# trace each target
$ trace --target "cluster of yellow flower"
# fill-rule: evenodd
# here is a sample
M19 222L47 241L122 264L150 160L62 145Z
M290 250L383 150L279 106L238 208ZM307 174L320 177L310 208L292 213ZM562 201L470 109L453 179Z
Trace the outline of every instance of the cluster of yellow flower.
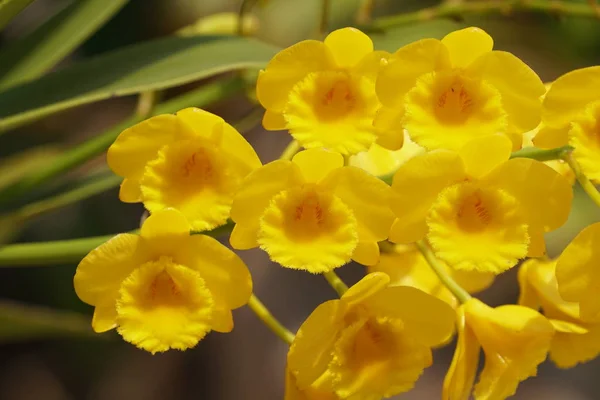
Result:
M432 349L450 342L458 331L456 352L444 384L444 399L468 399L474 385L481 347L485 354L485 365L473 392L477 399L503 399L515 393L519 382L533 375L547 355L560 367L570 367L600 354L600 224L586 227L557 260L547 260L543 234L563 225L571 209L573 174L565 162L530 159L524 145L555 149L585 177L600 183L600 66L578 70L559 78L548 91L532 69L510 53L492 50L493 38L477 27L452 32L441 40L424 39L403 47L393 54L374 50L371 39L359 30L347 28L331 32L324 41L305 40L279 52L259 75L256 90L258 100L266 110L262 124L268 130L287 130L304 150L263 166L250 144L230 125L211 113L193 108L149 119L122 132L108 152L108 165L124 178L119 195L123 202L142 202L150 213L139 234L120 234L87 255L79 265L73 282L79 298L95 307L92 326L99 333L116 327L124 339L152 353L193 347L211 330L228 333L233 327L231 310L247 304L252 295L252 279L242 259L204 232L234 221L229 242L234 249L261 248L281 266L326 275L353 260L368 267L370 273L336 299L323 303L305 320L292 342L287 361L286 399L379 399L408 391L432 361ZM533 257L520 266L520 304L492 308L469 295L491 285L495 276L517 265L525 257ZM393 171L391 186L381 177Z

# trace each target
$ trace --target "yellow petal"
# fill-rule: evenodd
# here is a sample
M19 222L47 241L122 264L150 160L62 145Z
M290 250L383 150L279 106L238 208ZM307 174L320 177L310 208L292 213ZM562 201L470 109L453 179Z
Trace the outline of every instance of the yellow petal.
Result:
M142 194L140 186L140 181L127 178L123 180L120 186L119 197L120 200L127 203L134 203L142 201Z
M246 250L254 248L259 246L257 241L258 227L254 228L250 225L246 225L236 224L231 232L229 241L231 245L234 249L242 250Z
M349 262L359 240L357 232L357 222L353 211L339 198L326 191L319 190L316 186L309 184L281 192L274 196L270 204L261 216L258 234L258 242L261 248L268 253L271 259L288 268L304 270L313 273L321 273L328 272Z
M146 261L144 255L140 254L140 236L131 234L119 234L90 252L78 265L74 279L74 287L79 299L91 305L106 303L108 296L115 296L111 300L116 301L116 293L123 280L137 267Z
M267 130L283 130L287 128L287 123L284 118L283 114L274 111L266 110L262 120L263 127Z
M566 329L565 323L561 321L561 324L552 342L550 353L551 360L560 368L570 368L575 366L580 363L588 362L596 358L600 353L600 325L592 325L587 332L582 332L578 330L579 326L572 324Z
M497 134L489 136L476 138L470 141L462 147L459 153L465 165L466 173L471 177L479 179L487 174L503 162L509 159L512 149L512 142L506 136Z
M117 325L117 316L116 303L117 293L115 293L114 297L105 302L99 304L95 307L92 320L92 328L96 333L100 333L108 331L116 327Z
M534 129L540 123L541 98L546 92L544 85L535 72L517 57L507 52L493 51L483 55L473 62L466 73L479 76L486 82L492 85L499 91L502 98L502 105L508 116L509 130L521 133ZM516 86L514 82L520 82Z
M215 307L213 311L211 326L212 330L222 333L228 333L232 331L234 326L233 317L230 307L220 302L218 299L214 299L215 303Z
M529 242L526 217L522 214L518 200L503 190L479 185L475 183L466 182L449 187L441 192L428 214L427 223L429 230L427 237L437 257L446 262L449 266L460 270L486 272L498 274L516 265L518 260L526 256Z
M465 305L466 324L470 326L482 347L485 353L485 365L475 389L474 395L477 400L501 400L514 394L519 383L529 377L536 375L538 365L545 360L554 334L554 329L549 321L536 311L526 307L511 305L501 306L493 309L476 299L471 299Z
M191 129L193 130L196 136L202 137L208 139L219 139L222 134L223 126L225 122L222 118L205 110L194 107L190 107L179 111L176 113L177 117Z
M320 181L332 171L343 166L344 164L344 160L341 154L318 148L300 151L292 158L292 162L298 165L306 182L311 182L315 183Z
M598 137L598 128L600 125L600 101L596 101L589 105L572 124L572 126L568 134L569 138L569 144L574 147L572 154L579 165L584 175L594 183L600 183L600 141Z
M141 179L145 167L147 163L157 157L158 152L162 146L172 142L177 139L193 137L193 133L187 125L182 123L180 119L174 115L166 114L153 117L124 130L110 147L107 154L107 161L110 168L118 175L135 180Z
M269 205L273 197L285 189L301 184L304 180L298 167L290 161L278 160L265 165L251 173L246 177L238 189L232 204L230 218L240 226L236 228L236 235L231 243L234 248L245 248L252 243L251 238L254 234L255 240L258 233L260 218ZM244 243L244 247L235 247Z
M391 194L391 190L389 186L377 178L358 168L349 166L332 171L322 182L322 186L328 189L346 205L350 208L358 223L358 236L360 242L376 242L387 239L394 216L388 206Z
M348 289L341 298L344 303L348 305L354 305L362 303L370 297L380 292L388 286L390 279L387 274L378 272L368 274L355 284Z
M389 150L398 150L402 148L404 143L405 137L402 121L403 115L404 117L403 109L395 108L382 107L377 113L373 122L374 127L378 130L378 137L376 141L377 144Z
M461 158L457 153L443 150L438 150L414 157L400 167L394 177L392 186L393 192L390 205L397 218L390 232L390 240L397 243L409 243L421 239L428 232L425 220L431 206L443 189L466 178L465 168Z
M366 34L355 28L342 28L332 32L325 38L324 42L331 52L338 66L344 68L349 68L357 64L367 55L373 51L373 44L370 38Z
M571 210L571 204L573 195L571 186L567 180L551 168L536 160L521 158L516 158L506 162L494 170L486 177L486 181L497 185L511 194L519 200L521 208L527 217L530 224L538 227L545 232L556 229L565 223Z
M575 70L563 75L554 81L543 102L542 117L545 124L553 128L560 128L567 127L585 108L590 103L598 99L597 93L600 91L600 66L594 66Z
M367 152L360 153L350 158L349 165L358 167L375 176L381 177L395 173L400 166L410 159L425 152L423 148L411 141L407 134L403 141L402 149L394 151L386 149L374 143Z
M204 280L207 287L217 300L217 307L222 299L229 310L243 306L247 303L252 292L252 281L249 270L243 261L232 251L215 239L204 235L191 235L184 240L175 259L189 268L197 271Z
M479 360L480 346L470 327L465 322L464 308L460 307L457 311L457 316L458 336L455 350L452 361L444 380L443 389L442 400L469 400L476 376Z
M376 89L379 99L385 106L395 108L402 106L404 95L414 86L417 79L422 75L433 71L447 69L451 68L450 57L447 48L438 39L423 39L407 45L401 48L391 56L387 65L383 67L377 80Z
M448 49L451 61L454 67L462 68L467 66L480 56L491 51L493 47L493 38L480 28L470 27L454 31L445 36L441 41Z
M555 148L564 146L568 144L568 127L552 128L542 123L542 125L537 133L533 139L533 144L537 147L547 149Z
M289 368L296 378L298 387L302 389L308 387L325 372L331 360L334 347L338 332L341 327L344 309L343 303L338 300L331 300L319 305L304 322L298 331L288 353L287 359Z
M132 272L123 283L119 291L120 296L117 302L118 321L118 331L126 341L133 343L140 348L153 353L174 349L184 350L195 346L211 329L214 306L212 295L199 273L182 265L174 264L168 256L158 260L146 263Z
M600 285L600 274L598 274L598 265L600 265L600 223L595 223L584 228L565 249L558 259L556 269L556 277L558 284L558 289L563 299L573 302L578 302L580 306L580 313L582 320L593 321L600 319L600 299L597 289Z
M376 315L383 317L398 318L404 323L407 330L419 341L428 346L436 346L446 342L454 331L454 310L446 303L416 288L408 286L393 286L376 292L363 300L372 312ZM412 305L409 307L398 307L399 304Z
M164 236L169 236L173 235L180 236L188 236L190 232L190 224L183 215L177 210L172 208L155 212L146 219L141 229L141 236L148 240L158 239Z
M290 372L289 368L286 367L285 389L284 400L337 400L339 399L334 393L316 388L311 386L301 390L298 386L294 374Z
M276 54L268 64L265 70L260 73L257 81L256 92L259 102L267 109L278 112L283 111L288 101L289 93L298 82L311 72L326 70L334 67L335 62L330 50L324 43L313 40L305 40L289 47Z
M375 242L359 242L352 255L352 259L356 262L363 265L368 266L376 265L379 261L380 252L379 251L379 245Z

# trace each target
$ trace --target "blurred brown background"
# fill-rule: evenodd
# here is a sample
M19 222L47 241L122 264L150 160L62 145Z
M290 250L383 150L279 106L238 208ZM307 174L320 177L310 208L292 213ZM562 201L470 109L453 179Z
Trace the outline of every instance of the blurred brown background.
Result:
M283 398L283 379L286 345L265 328L247 308L234 311L235 329L231 334L212 333L195 348L184 353L175 351L153 356L125 343L114 333L88 338L0 342L0 400L55 400L78 399L104 400L161 399L247 399L274 400ZM535 69L544 81L551 81L567 70L600 63L600 20L561 17L539 14L517 13L508 15L493 14L414 27L421 36L439 36L455 26L475 25L485 29L495 38L496 48L513 52ZM241 3L236 0L133 0L110 22L58 67L119 47L170 34L204 16L221 11L237 11ZM130 115L137 99L130 97L96 103L64 112L0 137L0 163L17 150L47 144L50 152L80 142ZM143 210L142 206L119 203L116 189L43 216L28 224L18 236L18 241L42 241L110 234L137 228ZM253 273L256 293L285 325L294 331L320 302L336 296L322 277L283 269L271 263L260 250L241 253ZM0 269L0 298L91 314L92 310L77 299L71 285L76 265L61 265L52 267ZM252 10L260 22L258 36L267 41L284 46L313 35L318 27L320 0L264 0ZM541 366L538 377L522 384L515 399L600 399L600 359L567 371L560 371L547 362ZM25 10L0 36L0 45L4 46L37 26L70 1L63 0L38 0ZM600 213L578 190L573 213L568 225L548 237L551 255L558 253L583 226L600 219ZM436 352L435 365L427 370L413 391L398 397L404 399L439 399L443 376L451 358L453 346ZM248 140L254 144L263 162L275 160L289 139L288 134L268 132L256 127L247 133ZM494 305L513 302L517 299L516 275L514 270L501 276L482 298ZM241 96L215 105L210 110L233 122L244 116L253 106ZM351 25L359 0L332 1L331 28ZM377 0L374 16L408 11L434 4L430 1ZM359 265L348 265L340 273L348 284L357 281L364 272ZM73 173L82 174L105 162L100 158ZM182 89L173 89L166 94L178 93Z

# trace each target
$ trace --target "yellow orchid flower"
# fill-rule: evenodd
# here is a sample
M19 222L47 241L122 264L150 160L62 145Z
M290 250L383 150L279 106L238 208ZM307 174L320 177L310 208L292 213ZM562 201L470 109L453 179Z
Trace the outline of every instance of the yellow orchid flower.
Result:
M598 132L600 124L600 66L596 66L574 70L560 77L553 83L544 99L542 107L542 117L543 127L532 141L536 146L542 148L552 148L559 147L569 144L574 147L572 154L580 166L583 173L594 183L600 183L600 140L598 140Z
M597 270L600 263L600 223L595 223L583 229L564 250L557 260L556 275L560 296L566 301L579 303L580 317L586 321L600 320L600 297L597 290L600 285L600 275Z
M537 366L545 360L554 334L554 327L545 317L530 308L516 305L508 305L492 308L476 299L471 299L460 307L457 314L458 334L457 345L452 362L445 379L442 400L468 400L476 377L481 347L485 355L485 364L473 393L475 400L503 400L515 393L519 382L537 374Z
M156 116L123 131L108 150L107 159L109 166L116 174L124 177L119 196L123 202L142 202L151 213L167 208L176 208L189 220L193 230L198 231L209 230L227 223L233 195L242 179L253 170L262 165L251 145L231 126L215 115L197 108L187 108L174 115L168 114Z
M120 234L92 251L79 263L74 279L75 291L81 300L95 307L92 326L96 332L104 332L116 327L124 339L147 351L154 353L174 349L184 350L193 347L211 330L228 333L233 329L232 310L246 304L252 292L252 282L248 269L240 258L213 238L203 235L190 235L190 224L181 213L173 209L165 209L148 216L141 229L141 234Z
M397 218L390 232L390 241L397 243L411 243L427 237L437 257L453 268L486 272L500 273L514 266L518 260L528 255L533 257L545 255L544 233L559 227L565 222L569 214L572 198L571 186L566 179L549 167L538 161L521 158L509 159L511 152L511 143L505 136L497 134L473 139L458 151L436 150L413 158L400 167L394 177L392 186L393 192L391 206Z
M512 140L514 150L520 148L522 133L533 129L540 120L541 97L545 92L544 85L534 71L511 53L500 51L492 51L493 39L481 29L472 27L448 33L441 41L436 39L425 39L406 45L390 56L387 65L381 70L376 83L376 92L384 107L380 112L375 124L384 128L405 128L413 140L429 150L442 149L458 150L468 141L474 138L499 133L506 135Z
M585 320L580 315L579 304L563 300L559 293L555 274L556 266L556 260L545 261L532 259L527 261L519 268L519 275L520 293L519 304L536 309L541 308L544 314L554 326L556 333L552 340L550 350L550 358L559 368L570 368L579 363L590 361L600 355L600 319L592 320Z
M309 387L332 392L345 399L377 400L410 390L425 368L432 364L431 348L445 342L453 331L454 313L447 304L415 288L406 286L389 287L389 277L382 273L371 273L353 286L338 300L327 301L316 308L300 328L288 354L288 366L296 381L298 388L302 390Z
M374 51L371 39L356 28L343 28L330 33L324 41L306 40L280 51L259 75L256 90L258 100L266 110L263 121L264 127L269 130L289 130L292 136L305 148L324 147L343 154L354 154L367 150L375 142L393 150L401 148L403 138L402 131L377 130L372 124L376 113L381 106L375 93L375 80L381 63L389 54L382 51Z
M243 182L233 201L231 217L236 224L230 238L231 245L237 249L249 249L259 246L268 253L271 259L288 268L306 270L313 273L323 273L346 264L352 259L364 265L375 265L380 257L377 242L386 239L394 216L388 206L391 189L385 183L356 167L343 166L344 160L340 154L320 149L309 149L296 154L291 161L283 160L274 161L251 173Z
M368 268L368 272L384 272L390 277L390 286L411 286L419 289L444 301L454 308L458 307L458 300L446 287L431 268L419 250L414 245L395 245L392 252L381 252L379 264ZM494 282L495 274L476 271L462 271L452 269L441 263L445 268L445 272L460 286L469 293L473 294L485 290Z

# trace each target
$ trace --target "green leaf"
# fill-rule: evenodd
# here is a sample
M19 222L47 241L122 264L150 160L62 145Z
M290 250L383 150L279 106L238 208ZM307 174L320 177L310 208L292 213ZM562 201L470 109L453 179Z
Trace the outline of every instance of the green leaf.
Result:
M0 0L0 31L19 13L26 7L34 0Z
M28 306L4 300L0 302L0 343L21 341L39 338L83 336L106 338L106 336L100 336L95 334L91 327L91 318L78 313L67 311L62 311L39 307Z
M34 79L46 72L76 48L102 26L117 12L126 4L128 0L84 0L73 2L55 15L26 37L13 43L4 51L0 55L0 87L3 88Z
M426 38L434 38L441 39L447 34L464 26L459 23L445 19L441 19L400 26L388 29L382 32L378 32L370 34L376 50L385 50L390 52L394 52L403 46L415 41Z
M14 87L0 93L0 132L13 128L65 109L113 97L123 96L149 90L163 89L180 85L228 71L245 68L259 68L264 66L276 52L277 48L250 38L230 37L171 37L124 48L116 51L50 74L37 80Z

